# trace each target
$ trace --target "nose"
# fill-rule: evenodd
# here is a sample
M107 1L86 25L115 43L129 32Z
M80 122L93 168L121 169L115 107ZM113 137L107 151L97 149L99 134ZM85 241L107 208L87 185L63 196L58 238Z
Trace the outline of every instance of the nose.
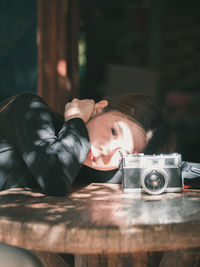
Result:
M105 156L109 155L109 153L108 148L104 145L102 145L98 148L100 148L100 152L101 156L105 157Z

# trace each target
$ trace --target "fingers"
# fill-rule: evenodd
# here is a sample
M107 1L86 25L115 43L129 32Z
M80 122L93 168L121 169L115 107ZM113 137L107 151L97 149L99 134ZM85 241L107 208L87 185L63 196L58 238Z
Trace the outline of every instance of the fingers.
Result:
M81 104L79 105L83 104L82 105L86 104L90 104L90 103L94 105L95 105L95 101L92 99L87 99L79 100L78 98L74 98L73 100L72 98L72 101L67 103L65 106L65 108L71 106L69 105L77 104Z
M95 101L92 99L87 99L79 100L78 98L74 98L71 102L67 103L65 107L65 119L68 120L68 119L77 117L82 118L85 122L86 123L91 117L94 110L95 105Z
M71 102L84 101L92 101L90 102L94 103L96 102L92 99L83 99L73 98Z

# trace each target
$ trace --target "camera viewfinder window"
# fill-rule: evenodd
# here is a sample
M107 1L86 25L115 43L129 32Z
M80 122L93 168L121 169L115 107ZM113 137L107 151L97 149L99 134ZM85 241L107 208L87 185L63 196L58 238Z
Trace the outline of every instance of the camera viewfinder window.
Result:
M165 159L165 165L169 166L173 166L175 164L174 159L175 158L169 158Z

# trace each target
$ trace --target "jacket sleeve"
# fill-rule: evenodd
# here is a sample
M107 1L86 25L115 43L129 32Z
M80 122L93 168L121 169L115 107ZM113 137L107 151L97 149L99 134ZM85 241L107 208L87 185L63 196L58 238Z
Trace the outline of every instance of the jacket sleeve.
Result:
M10 134L17 149L39 185L45 194L60 196L67 194L79 170L85 159L90 148L88 133L84 123L82 119L76 118L66 121L57 136L55 134L55 130L53 126L52 116L51 112L46 104L39 96L32 94L21 94L6 108L5 113L9 126Z

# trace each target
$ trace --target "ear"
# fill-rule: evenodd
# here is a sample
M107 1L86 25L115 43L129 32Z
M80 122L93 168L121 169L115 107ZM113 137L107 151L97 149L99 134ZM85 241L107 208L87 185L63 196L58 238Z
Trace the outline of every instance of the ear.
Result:
M95 115L100 113L100 111L101 113L103 109L108 106L108 101L106 100L101 100L101 101L96 103L94 109L94 113L93 114Z

